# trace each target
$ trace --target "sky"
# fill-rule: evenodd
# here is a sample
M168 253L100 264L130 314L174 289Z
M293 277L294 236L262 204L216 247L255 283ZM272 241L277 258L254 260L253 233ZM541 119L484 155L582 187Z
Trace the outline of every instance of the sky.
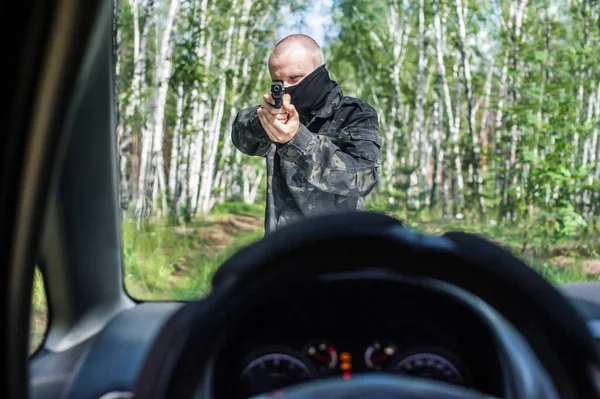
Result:
M280 39L290 34L297 33L305 34L313 38L322 47L324 47L326 34L329 27L333 24L331 11L333 0L314 0L305 13L298 15L292 15L292 18L288 19L289 23L280 28L278 34ZM304 18L304 24L301 23Z

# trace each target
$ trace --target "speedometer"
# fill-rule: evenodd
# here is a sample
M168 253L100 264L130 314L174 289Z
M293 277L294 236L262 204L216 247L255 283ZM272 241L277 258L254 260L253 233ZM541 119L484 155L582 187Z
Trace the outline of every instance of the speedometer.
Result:
M449 360L437 354L431 353L415 353L400 360L393 368L394 373L404 374L413 376L433 379L459 385L464 385L465 381L464 375L459 370L457 366Z
M254 357L245 366L241 374L241 386L244 397L251 396L273 391L282 388L301 383L309 380L315 378L316 372L301 353L295 353L295 351L286 349L285 351L279 350L262 354Z

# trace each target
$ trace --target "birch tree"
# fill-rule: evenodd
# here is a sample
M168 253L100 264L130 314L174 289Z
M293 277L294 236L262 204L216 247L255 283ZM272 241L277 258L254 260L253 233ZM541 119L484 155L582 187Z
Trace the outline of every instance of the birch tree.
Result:
M483 215L486 211L483 193L483 183L481 175L480 155L481 151L478 137L475 129L475 115L472 84L470 61L470 52L467 43L465 16L467 12L467 7L463 5L463 0L456 0L456 12L458 21L459 41L459 46L462 63L462 68L464 75L464 82L467 101L467 108L469 136L471 139L471 166L473 173L473 183L475 187L475 193L479 210ZM465 4L469 0L464 0Z
M153 18L154 0L148 0L144 8L144 17L141 30L140 29L140 17L138 0L129 0L132 17L133 29L133 74L128 92L129 97L123 117L120 123L119 158L120 182L120 193L123 210L127 210L131 198L130 191L131 182L135 179L135 170L139 166L134 164L134 158L132 151L134 129L139 129L144 122L143 107L143 102L146 90L145 75L148 50L148 40ZM137 190L132 194L137 197Z
M412 2L405 0L339 0L333 3L334 30L324 49L329 71L347 95L359 97L376 108L384 141L381 181L368 199L367 205L405 211L409 218L423 213L447 217L483 217L495 222L547 227L547 231L563 232L586 221L590 226L600 214L600 36L598 3L590 0L573 0L568 2L519 0L478 2L441 0ZM281 9L302 10L302 4L285 0L235 0L233 4L218 0L169 1L129 0L119 3L115 37L119 96L118 146L123 210L132 202L140 223L150 216L160 218L170 214L174 224L209 214L215 204L236 201L255 204L264 201L265 159L240 154L231 143L231 124L240 109L255 104L270 87L266 58L278 38L277 27L283 17Z
M135 211L138 221L147 217L152 210L153 205L157 200L160 192L166 193L166 181L163 154L163 128L165 104L171 68L170 58L173 47L173 33L179 7L179 0L171 0L165 26L157 54L154 81L154 89L157 93L151 100L149 119L142 129L142 150L140 160L140 171L138 187L138 197ZM167 202L163 193L159 214L165 215L167 211Z
M416 166L421 165L425 162L421 148L425 142L423 135L424 123L424 113L423 109L425 84L425 66L426 62L425 53L425 19L424 0L420 0L418 12L418 35L417 76L417 84L415 106L411 143L411 150L409 153L409 164L413 171L410 177L409 200L413 200L415 208L420 209L419 193L420 188L423 187L422 180L426 177L421 175L421 169Z
M458 122L454 117L454 114L444 59L445 57L445 44L443 40L443 32L445 27L442 23L442 17L440 13L438 0L433 0L434 25L436 41L436 56L438 68L438 72L443 92L443 97L446 111L449 136L449 143L452 147L453 169L453 179L454 197L453 202L455 215L458 210L462 208L463 200L463 193L462 160L459 148L458 137L459 139Z

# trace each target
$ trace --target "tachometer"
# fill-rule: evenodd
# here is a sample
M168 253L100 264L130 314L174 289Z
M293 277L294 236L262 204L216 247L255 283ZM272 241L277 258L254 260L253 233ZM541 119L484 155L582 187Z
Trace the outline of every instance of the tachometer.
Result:
M304 360L302 354L289 350L284 351L270 352L253 358L244 368L241 374L241 380L243 396L246 397L273 391L285 387L297 384L315 378L316 372L307 361Z
M402 359L393 367L392 372L437 380L464 386L465 378L456 365L444 357L433 353L415 353Z

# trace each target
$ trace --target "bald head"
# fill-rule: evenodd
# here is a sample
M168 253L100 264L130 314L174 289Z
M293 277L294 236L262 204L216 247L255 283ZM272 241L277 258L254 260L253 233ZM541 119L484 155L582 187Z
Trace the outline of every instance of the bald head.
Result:
M304 52L309 55L314 64L315 69L324 63L324 56L320 47L316 41L307 35L299 34L294 34L286 37L278 42L275 46L271 54L269 63L273 57L279 57L291 51L294 52Z
M315 40L306 35L299 34L295 34L286 37L277 43L272 52L269 58L269 70L272 80L282 80L285 86L298 84L302 79L324 63L324 56L322 50Z

